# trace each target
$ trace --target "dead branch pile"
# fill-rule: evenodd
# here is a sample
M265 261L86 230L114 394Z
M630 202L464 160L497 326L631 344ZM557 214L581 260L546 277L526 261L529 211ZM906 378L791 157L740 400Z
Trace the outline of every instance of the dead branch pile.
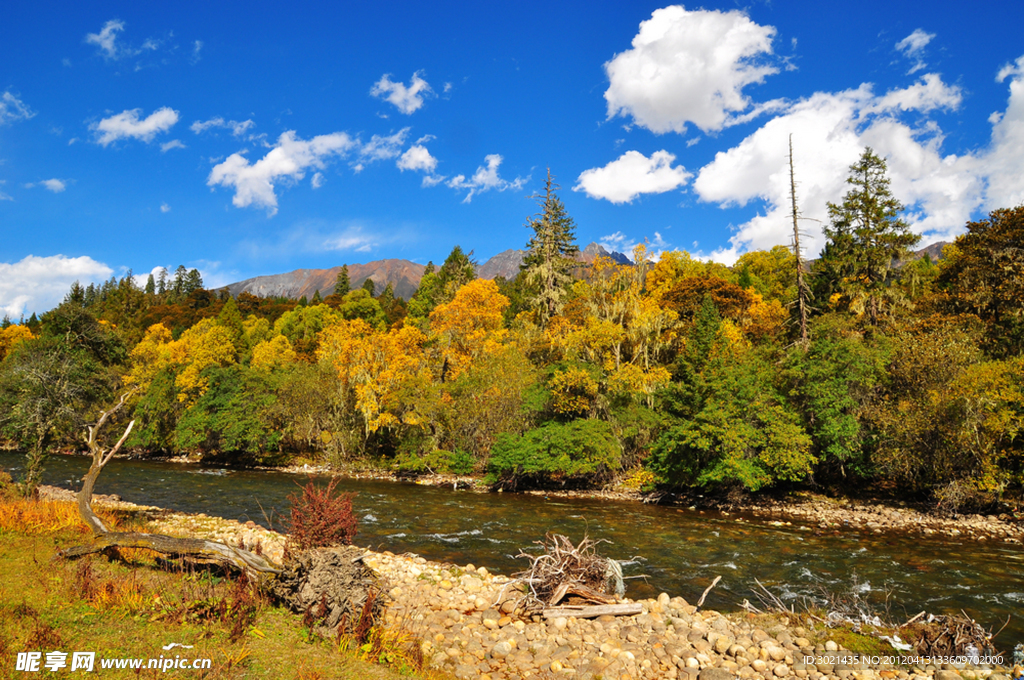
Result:
M987 654L995 651L991 641L993 634L962 612L959 616L929 616L924 619L904 625L900 631L913 647L916 653L923 656L956 656L967 657Z
M520 551L517 557L531 560L530 568L512 575L518 581L526 586L526 594L519 606L526 610L534 610L552 607L565 600L571 603L586 603L609 604L615 602L615 596L623 593L621 570L617 562L599 555L596 550L598 543L585 536L577 546L567 536L549 533L542 542L537 542L544 550L539 556Z

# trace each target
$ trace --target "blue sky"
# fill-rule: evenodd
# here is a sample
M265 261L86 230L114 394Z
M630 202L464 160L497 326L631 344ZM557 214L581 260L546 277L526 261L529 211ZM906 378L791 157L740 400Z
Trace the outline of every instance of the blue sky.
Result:
M888 159L895 193L908 207L907 218L928 243L962 233L966 220L1024 202L1024 11L1020 2L843 3L761 2L673 6L647 2L529 3L525 4L321 3L295 8L276 3L71 3L42 1L6 3L0 37L0 309L14 317L53 307L76 278L84 282L183 264L199 268L209 286L259 275L393 257L440 262L457 243L481 261L507 248L521 248L548 167L554 174L582 245L594 240L622 251L646 239L655 250L681 249L729 263L744 251L789 243L787 140L792 133L808 254L817 254L826 201L841 201L847 168L868 144Z

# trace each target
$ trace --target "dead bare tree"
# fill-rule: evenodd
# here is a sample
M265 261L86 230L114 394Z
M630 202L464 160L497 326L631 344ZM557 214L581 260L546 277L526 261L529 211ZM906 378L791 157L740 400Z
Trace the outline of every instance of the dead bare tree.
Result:
M99 440L99 433L108 420L122 408L135 390L123 394L117 404L101 414L95 425L88 427L88 434L85 439L92 456L92 463L83 480L83 484L78 496L78 510L83 520L93 532L93 540L89 544L71 547L62 552L65 557L73 558L114 548L144 548L168 555L197 557L230 565L252 576L281 573L280 566L249 551L213 541L138 532L121 532L111 531L92 509L91 502L95 482L104 467L124 444L132 431L135 421L129 422L122 436L112 448L106 450Z
M797 267L797 299L799 315L801 345L806 348L808 341L807 319L808 311L808 300L810 296L810 290L804 278L804 263L799 239L800 233L798 224L799 214L797 209L792 139L792 135L789 135L789 159L793 230L793 246Z

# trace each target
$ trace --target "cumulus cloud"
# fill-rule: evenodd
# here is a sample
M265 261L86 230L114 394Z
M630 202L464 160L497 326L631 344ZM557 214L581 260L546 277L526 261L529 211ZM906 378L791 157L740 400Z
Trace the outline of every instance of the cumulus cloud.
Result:
M313 189L319 189L323 185L324 181L324 177L322 173L316 172L311 179L311 185Z
M642 194L667 192L684 185L692 175L681 166L672 167L675 156L667 151L662 150L654 153L648 158L638 151L628 151L614 161L601 168L594 168L584 171L579 177L573 191L584 191L589 197L606 199L615 204L628 203Z
M632 117L635 123L657 133L673 132L684 133L688 121L706 132L719 130L731 124L734 116L751 108L752 102L742 91L748 85L760 83L768 76L778 72L778 68L763 60L771 54L776 28L755 24L742 11L687 10L680 5L654 11L650 20L642 22L631 49L617 55L604 65L610 84L605 94L608 118L619 116Z
M398 160L396 164L399 169L404 172L405 170L418 171L429 173L433 173L437 166L438 160L430 154L429 150L421 144L417 144L412 146L404 152Z
M359 146L358 142L346 133L340 132L317 136L309 140L301 140L294 131L285 131L268 153L255 163L251 163L242 153L234 153L213 168L207 180L208 186L215 187L219 185L233 188L235 193L231 203L240 208L252 205L265 208L270 216L277 213L277 197L275 193L275 185L280 183L289 184L303 179L308 169L323 170L331 157L344 156Z
M42 312L59 305L75 280L84 284L104 281L114 272L110 267L87 256L69 257L58 255L43 257L30 255L15 263L0 263L0 312L16 319L34 312Z
M160 211L163 213L167 213L171 211L171 206L165 202L160 205Z
M211 128L223 128L231 130L234 137L240 137L251 128L255 127L255 123L250 118L244 121L226 120L220 116L204 121L196 121L189 127L195 134L199 134Z
M5 91L0 97L0 126L21 120L26 120L32 118L35 114L23 101L9 91Z
M514 180L506 180L501 178L498 173L498 169L503 160L503 156L496 154L485 155L485 165L479 166L474 174L468 179L463 175L457 175L446 182L447 186L459 190L464 190L468 192L462 203L469 203L474 195L491 190L502 191L510 189L516 190L522 187L529 179L518 177Z
M836 202L846 193L849 168L867 145L887 160L893 193L907 208L906 217L912 229L927 241L948 240L961 233L974 211L1015 205L1024 200L1024 56L1015 63L1000 72L1001 79L1010 78L1010 97L1005 114L992 116L992 140L987 148L959 156L942 152L943 134L937 123L923 115L938 109L955 109L960 105L961 90L944 84L937 74L927 74L908 87L876 95L869 83L848 91L815 94L792 105L787 112L772 119L733 148L717 154L715 160L701 169L693 185L700 199L726 206L742 206L755 199L763 202L764 212L736 228L728 246L710 254L715 259L729 263L746 250L767 248L790 241L788 139L793 135L799 210L808 219L801 226L806 235L802 243L812 257L825 245L820 225L827 222L826 202ZM907 111L915 113L912 124L900 116Z
M990 210L1003 207L1010 208L1024 203L1024 55L1014 62L1003 67L997 75L997 82L1003 83L1008 77L1010 94L1006 110L1001 114L994 114L990 119L993 125L991 146L985 157L987 179L986 208Z
M912 74L927 67L923 59L925 47L935 38L935 34L928 33L922 29L919 28L914 30L911 34L896 43L896 49L901 52L910 59L914 60L914 64L908 72L908 74Z
M413 74L409 87L400 82L392 82L390 78L391 74L386 74L371 87L370 95L383 99L394 105L401 113L409 115L423 106L425 98L433 94L431 87L421 76L422 71L418 71Z
M178 112L168 107L164 107L155 111L144 119L139 120L143 109L126 110L121 113L102 120L90 126L96 135L96 142L104 147L120 139L137 139L149 143L159 134L170 130L179 120Z

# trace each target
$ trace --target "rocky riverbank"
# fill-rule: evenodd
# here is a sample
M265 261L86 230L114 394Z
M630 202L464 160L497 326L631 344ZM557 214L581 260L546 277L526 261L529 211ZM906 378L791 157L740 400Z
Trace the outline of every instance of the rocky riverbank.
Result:
M983 667L957 671L952 666L927 664L896 666L847 653L832 637L834 632L800 616L760 616L702 611L682 598L663 593L656 598L639 601L641 613L635 616L549 619L516 613L517 596L507 576L491 574L486 567L434 563L416 555L364 550L363 562L381 577L388 596L387 625L403 629L417 641L423 654L432 664L461 678L675 678L683 680L778 680L786 678L817 680L928 680L1009 680L1005 668ZM125 503L109 497L96 497L94 502L142 512L149 518L151 530L179 535L212 538L253 549L280 560L285 537L256 525L200 515L188 515ZM50 487L42 490L46 497L70 499L71 492Z

